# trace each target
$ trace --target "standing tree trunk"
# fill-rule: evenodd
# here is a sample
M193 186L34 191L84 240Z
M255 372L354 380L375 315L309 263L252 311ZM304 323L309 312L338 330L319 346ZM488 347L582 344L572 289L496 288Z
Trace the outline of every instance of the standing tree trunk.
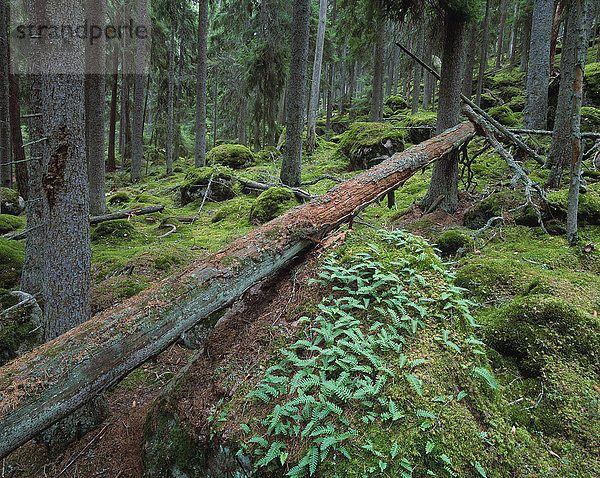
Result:
M473 78L475 58L477 25L474 21L470 28L467 46L465 64L465 72L462 89L463 94L470 99L472 97L473 89Z
M433 98L433 89L436 79L428 70L424 70L424 81L423 104L423 110L427 112L434 103ZM431 64L434 38L432 34L431 23L429 23L428 32L424 49L424 55L425 61L429 64Z
M572 13L572 8L577 8L576 4L571 3L575 0L570 0L567 10L563 36L563 46L561 54L561 75L552 140L547 158L546 165L551 168L550 175L548 181L548 187L555 188L559 187L563 172L573 155L572 130L572 115L575 78L575 71L577 32L576 15Z
M178 73L176 79L175 109L174 136L174 157L177 161L181 156L182 141L181 126L183 114L183 110L181 106L182 102L183 88L183 75L184 53L184 49L185 47L183 33L180 39L178 62Z
M316 117L319 104L319 96L321 71L327 12L327 0L320 0L319 20L313 67L313 73L311 85L308 116L307 137L306 149L310 152L314 151L315 147L316 125ZM292 70L291 74L295 74Z
M352 72L351 70L349 90L347 98L348 98L347 104L349 111L350 109L349 116L349 120L352 121L356 118L356 113L353 107L353 100L355 93L355 89L358 67L358 61L353 61L351 64ZM347 101L344 101L345 106Z
M483 32L479 60L479 69L475 104L479 106L481 103L481 96L483 91L485 80L485 72L487 68L487 57L489 38L489 24L490 4L490 0L486 0L485 15L483 21Z
M496 68L500 67L502 62L504 46L504 33L506 18L506 8L507 0L502 0L501 15L499 34L497 47L496 62Z
M42 199L45 215L43 225L44 239L43 260L44 340L51 340L90 318L90 276L91 258L87 170L85 152L84 109L84 74L85 56L82 42L73 38L71 45L65 45L64 37L61 43L49 42L47 53L42 56L41 101L43 136L48 139L43 142ZM45 17L50 24L81 25L84 19L83 6L76 2L64 0L48 0L45 5Z
M577 223L577 217L582 157L583 153L581 143L581 132L580 128L584 70L588 46L588 38L586 30L586 11L589 3L585 0L570 0L569 5L569 23L571 32L569 34L575 36L576 48L574 65L574 74L573 97L571 114L572 126L572 149L569 192L568 197L567 226L567 238L570 246L575 246L578 240Z
M414 84L412 96L412 105L411 112L413 115L417 113L419 109L419 104L421 93L421 80L423 69L421 65L417 62L414 63ZM418 16L415 19L418 32L416 47L416 55L420 58L424 57L423 56L425 37L425 23L426 21L423 12L420 12Z
M7 5L5 0L0 0L0 186L5 187L10 187L12 183L12 161L10 137L9 86L9 59L7 21Z
M141 177L142 165L144 153L143 142L144 116L145 95L144 90L146 79L146 68L147 38L138 37L136 42L135 59L134 94L133 128L132 149L131 176L131 181L134 183L139 181ZM137 20L139 25L146 25L148 17L148 5L147 0L138 0L137 7Z
M28 169L25 154L21 129L20 106L20 94L19 79L16 74L11 74L9 78L9 101L10 123L11 142L13 155L13 159L15 164L16 184L20 196L27 200L28 196Z
M116 125L117 107L118 85L118 50L115 44L113 55L113 61L112 88L110 108L109 131L108 153L106 169L108 172L112 172L116 171L115 143L116 141Z
M208 25L208 0L199 0L199 8L198 41L196 91L195 146L195 168L206 166L206 106L207 90L206 86L207 72L207 47Z
M105 192L106 188L105 177L105 139L104 135L105 127L105 39L103 34L92 43L86 43L85 55L86 67L85 90L85 108L86 144L88 168L89 190L89 200L90 214L95 216L103 214L107 211ZM92 25L104 25L106 21L106 0L86 1L87 19Z
M513 68L516 64L516 53L517 49L516 47L520 21L519 20L519 10L520 6L518 0L515 4L511 37L510 44L510 64Z
M523 124L525 128L542 130L546 128L548 104L549 67L550 45L550 37L552 25L553 0L535 0L531 26L530 52L527 79L527 98L525 106Z
M308 57L308 49L310 14L310 0L293 0L293 5L290 68L290 78L288 86L288 108L286 126L286 142L283 153L283 158L280 178L283 183L289 186L299 186L301 179L301 163L303 119Z
M174 88L175 52L175 21L172 17L171 22L171 28L169 47L169 66L168 89L168 95L167 106L168 110L167 115L167 133L166 156L166 173L168 177L173 174L173 146L174 114Z
M557 42L565 4L561 1L556 5L556 9L552 23L550 43L549 62L549 66L550 74L554 74L556 70L555 65L555 59Z
M531 36L531 29L532 25L528 14L526 14L524 22L524 30L521 39L521 47L520 72L526 72L527 70L529 59L529 48Z
M444 36L441 74L436 132L438 134L458 124L460 112L460 98L461 82L463 77L465 20L448 10L444 17ZM428 209L437 201L438 207L451 214L455 212L458 206L458 152L454 152L434 164L430 184L426 194L419 204L422 209Z
M382 0L373 0L374 12L376 16L375 31L374 62L373 84L371 108L370 110L369 121L375 122L379 122L383 120L383 85L385 65L384 63L385 45L385 16L383 8Z

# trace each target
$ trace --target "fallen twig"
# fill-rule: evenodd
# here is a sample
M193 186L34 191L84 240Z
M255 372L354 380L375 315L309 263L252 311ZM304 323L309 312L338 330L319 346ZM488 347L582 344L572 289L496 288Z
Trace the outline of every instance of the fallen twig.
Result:
M192 226L202 210L206 200L209 194L213 179L214 175L214 172L210 177L201 205L195 216L193 218L191 222Z

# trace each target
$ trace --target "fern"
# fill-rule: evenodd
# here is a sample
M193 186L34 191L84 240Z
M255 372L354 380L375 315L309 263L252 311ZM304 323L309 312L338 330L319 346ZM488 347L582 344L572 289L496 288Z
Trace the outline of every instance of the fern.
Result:
M472 373L473 375L484 379L487 383L492 389L498 389L498 385L494 376L486 369L482 367L474 367Z
M406 378L418 395L422 397L423 395L422 385L420 379L419 379L413 374L405 374Z

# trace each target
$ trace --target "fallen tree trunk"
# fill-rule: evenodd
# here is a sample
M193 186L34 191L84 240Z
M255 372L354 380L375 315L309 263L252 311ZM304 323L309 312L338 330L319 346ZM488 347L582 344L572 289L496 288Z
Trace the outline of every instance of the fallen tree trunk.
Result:
M216 323L218 313L253 286L286 265L339 225L350 220L359 212L382 195L402 184L417 171L467 142L475 135L475 127L469 122L465 122L425 142L411 148L335 187L327 194L295 208L232 243L205 261L190 265L185 271L170 277L123 303L105 311L65 334L0 368L0 459L57 421L63 418L125 376L129 372L173 343L183 332L200 323L210 325Z

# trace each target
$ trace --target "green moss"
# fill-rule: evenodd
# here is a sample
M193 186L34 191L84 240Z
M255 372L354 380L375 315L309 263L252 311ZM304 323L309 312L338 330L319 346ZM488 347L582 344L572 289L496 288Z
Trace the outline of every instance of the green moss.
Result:
M233 204L226 204L220 208L211 219L211 223L216 223L222 221L235 212L239 210L239 208Z
M487 93L485 93L481 95L481 107L485 109L488 109L493 107L497 105L498 101L494 97Z
M501 124L507 126L515 126L518 122L517 118L511 109L506 105L492 107L488 112L488 114Z
M163 270L165 271L170 270L175 266L181 264L182 260L178 256L172 255L168 255L166 256L158 257L154 259L154 264L156 269Z
M112 205L127 203L131 200L131 199L128 193L124 191L119 191L114 194L108 199L108 203Z
M16 190L9 188L2 187L1 189L0 187L0 197L1 201L6 202L12 202L10 203L18 202L19 196L18 192Z
M588 186L587 192L579 195L578 216L578 222L583 225L587 224L592 225L600 225L600 184L593 184ZM563 190L553 191L547 195L548 201L554 205L554 212L562 216L566 217L568 200L568 190L562 189Z
M153 195L142 193L135 198L135 202L141 204L161 204L164 202L163 199Z
M524 86L524 82L526 76L524 72L520 72L519 69L510 69L508 70L504 70L486 78L486 83L490 85L491 89L496 89L508 87Z
M486 342L503 355L515 358L522 374L527 377L536 377L541 374L548 356L558 356L578 362L582 365L600 371L600 324L597 318L559 298L547 295L537 294L518 298L493 313L486 319L487 325L485 332Z
M435 247L439 249L444 255L451 255L456 254L459 249L465 249L469 246L470 242L469 237L456 230L449 230L440 235L435 244Z
M510 85L508 86L503 86L499 88L499 95L504 102L509 102L516 97L523 96L523 91L521 87L515 86Z
M7 289L11 289L17 285L19 281L23 265L24 257L24 246L21 242L11 241L0 237L0 287Z
M600 109L591 107L583 107L581 110L581 130L584 132L600 132Z
M517 112L522 112L524 109L526 101L524 96L522 94L512 97L506 104L512 111Z
M433 112L419 112L401 121L401 125L405 127L420 127L422 126L435 127L437 119L437 113Z
M600 106L600 61L595 63L588 64L585 66L584 81L584 86L586 98L590 100L595 106Z
M401 94L396 94L398 95L393 95L386 98L384 104L388 107L395 112L407 108L407 103L405 99Z
M126 219L118 219L100 223L92 232L91 237L92 242L97 242L102 241L106 243L114 244L133 240L140 236L140 233L137 231L132 223Z
M18 297L11 294L9 290L2 288L0 288L0 306L3 309L9 308L19 302L19 301Z
M186 174L180 189L181 200L184 205L188 204L200 198L203 198L209 183L211 184L210 192L208 200L221 201L233 198L235 195L232 182L232 175L233 171L228 167L219 165L214 167L190 168Z
M501 216L502 199L498 196L492 196L487 198L467 211L464 216L464 225L471 229L479 229L483 227L491 217Z
M267 162L269 163L280 160L282 157L281 151L274 147L268 147L261 150L256 154L258 163L263 163Z
M120 284L120 288L118 296L122 299L127 299L136 295L140 292L147 288L150 284L144 279L139 277L131 278L127 279Z
M294 198L294 194L288 189L276 187L265 191L258 196L250 212L250 221L257 223L264 223L278 216L290 207L291 203Z
M374 158L384 155L390 155L396 152L401 152L404 148L404 137L405 133L400 129L394 128L382 123L355 122L344 135L339 145L339 151L348 157L351 162L351 166L352 170L365 169L373 165L371 162Z
M16 230L21 228L25 226L25 221L21 218L17 216L6 214L0 214L0 234L5 234Z
M255 155L245 146L238 144L222 144L210 150L206 156L207 165L214 165L219 164L227 166L233 169L240 169L251 165L255 160Z

